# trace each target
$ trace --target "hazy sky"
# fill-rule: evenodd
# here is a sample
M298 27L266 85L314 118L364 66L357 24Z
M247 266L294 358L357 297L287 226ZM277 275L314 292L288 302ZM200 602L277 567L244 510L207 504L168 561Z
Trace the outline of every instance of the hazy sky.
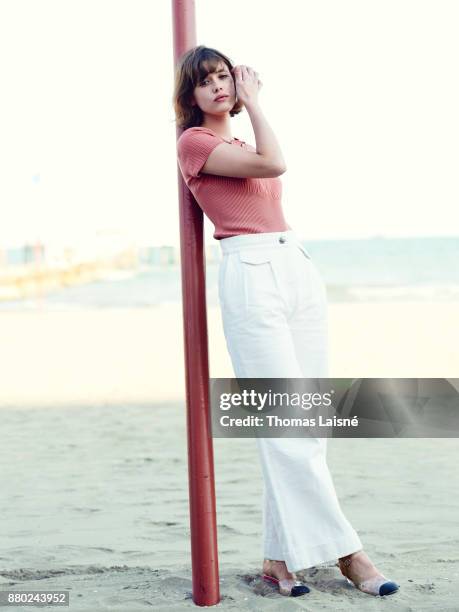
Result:
M288 168L282 179L284 189L283 208L288 222L303 239L364 237L373 236L458 235L459 87L457 76L459 4L456 0L282 0L230 0L196 0L197 43L220 49L236 63L254 66L264 84L258 99L280 142ZM88 241L98 230L125 231L152 244L178 244L177 170L175 152L176 135L172 102L173 70L171 0L2 0L0 4L0 59L2 91L0 109L0 246L27 239ZM249 118L243 112L232 120L232 135L255 144ZM206 242L212 242L213 225L206 221Z

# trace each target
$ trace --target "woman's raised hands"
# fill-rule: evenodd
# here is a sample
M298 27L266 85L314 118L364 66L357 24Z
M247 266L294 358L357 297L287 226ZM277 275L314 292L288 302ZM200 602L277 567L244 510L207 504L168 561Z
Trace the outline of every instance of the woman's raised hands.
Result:
M245 106L258 102L258 93L262 86L262 82L258 78L258 72L254 71L250 66L238 65L234 67L232 72L234 77L237 99Z

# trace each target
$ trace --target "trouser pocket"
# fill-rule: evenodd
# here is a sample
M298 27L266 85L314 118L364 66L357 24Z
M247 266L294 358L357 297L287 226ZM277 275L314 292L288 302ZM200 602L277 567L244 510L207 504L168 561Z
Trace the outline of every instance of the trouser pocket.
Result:
M262 309L270 309L278 305L280 298L280 290L273 264L273 253L267 249L244 249L239 252L239 263L241 270L243 281L244 304L247 311Z

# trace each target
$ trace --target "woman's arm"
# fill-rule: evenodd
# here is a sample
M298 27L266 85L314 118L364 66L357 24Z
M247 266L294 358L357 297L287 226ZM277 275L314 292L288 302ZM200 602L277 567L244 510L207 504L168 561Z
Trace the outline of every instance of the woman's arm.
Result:
M286 172L286 166L281 150L274 133L262 111L261 107L258 101L258 92L262 83L258 80L258 74L249 67L241 66L236 66L234 70L236 88L238 99L244 103L251 121L255 136L256 144L256 153L225 143L220 143L210 154L202 169L204 173L241 178L246 177L261 178L276 177Z
M278 168L280 174L286 171L286 165L279 145L275 135L266 118L263 113L258 101L254 101L245 105L253 126L255 136L257 153L271 160L274 165Z
M270 156L246 150L227 143L219 143L213 150L202 168L201 172L209 174L240 178L270 178L279 176L285 172L286 168L275 159L271 159Z

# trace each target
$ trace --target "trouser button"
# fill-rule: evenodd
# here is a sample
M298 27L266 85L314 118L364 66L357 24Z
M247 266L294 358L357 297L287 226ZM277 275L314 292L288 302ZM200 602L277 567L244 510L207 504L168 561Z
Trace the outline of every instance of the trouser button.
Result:
M286 237L284 236L280 236L279 238L279 242L281 243L285 243L286 241Z

